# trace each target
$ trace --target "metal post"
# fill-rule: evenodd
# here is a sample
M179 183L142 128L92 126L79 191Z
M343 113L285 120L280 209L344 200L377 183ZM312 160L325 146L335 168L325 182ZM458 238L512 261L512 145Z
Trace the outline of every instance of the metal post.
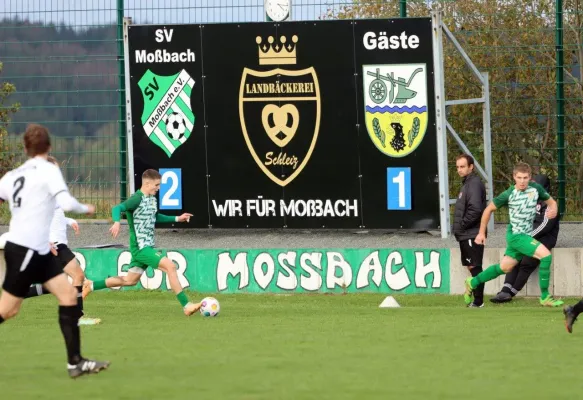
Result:
M563 7L562 0L556 0L556 111L558 163L558 202L559 212L562 217L565 211L565 155L564 132L564 64L563 37Z
M127 197L127 179L128 181L127 168L126 125L125 83L124 62L124 31L123 27L124 19L124 0L117 0L117 50L118 72L119 109L118 118L119 141L120 159L120 200L124 202Z
M443 43L441 11L432 11L433 57L434 70L435 98L436 128L438 159L439 202L440 214L441 238L447 238L450 230L449 191L448 178L447 145L446 116L445 111L445 91L444 72Z
M403 18L407 17L407 0L399 0L399 5L400 17Z
M491 148L491 132L490 109L489 78L488 72L482 72L483 79L482 96L484 98L484 102L482 106L483 110L483 132L484 154L484 165L487 176L487 199L492 200L494 197L493 172ZM487 225L489 231L494 231L494 218L493 213Z
M124 109L131 110L131 78L129 66L130 59L129 46L129 32L132 21L131 17L127 17L123 19L123 62L125 82L125 98ZM133 124L131 112L127 111L124 116L125 126L126 127L125 136L127 142L124 142L127 147L127 153L128 167L127 176L129 180L130 189L130 193L134 193L136 189L135 186L134 161L133 142Z

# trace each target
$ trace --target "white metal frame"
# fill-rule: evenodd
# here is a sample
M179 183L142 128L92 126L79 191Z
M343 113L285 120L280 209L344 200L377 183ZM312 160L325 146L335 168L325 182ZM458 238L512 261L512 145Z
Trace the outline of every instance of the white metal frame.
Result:
M487 199L493 199L493 181L491 147L490 107L489 80L488 73L479 71L452 33L442 21L442 10L435 10L431 12L432 19L435 96L436 128L438 153L441 237L446 239L450 233L450 219L449 206L456 203L456 199L449 199L449 189L447 139L447 132L450 133L463 152L472 155L475 161L476 170L486 180ZM481 98L447 100L445 91L444 70L443 39L444 33L446 38L450 40L465 62L482 86L482 94ZM445 107L449 105L461 105L463 104L482 104L483 116L484 168L470 151L455 130L447 120ZM488 226L489 231L494 229L494 221L491 217Z
M124 17L123 24L124 61L125 88L126 96L126 127L127 149L128 178L130 186L130 194L135 193L135 182L133 140L133 129L131 111L131 89L129 59L130 61L129 48L129 29L132 22L131 17Z

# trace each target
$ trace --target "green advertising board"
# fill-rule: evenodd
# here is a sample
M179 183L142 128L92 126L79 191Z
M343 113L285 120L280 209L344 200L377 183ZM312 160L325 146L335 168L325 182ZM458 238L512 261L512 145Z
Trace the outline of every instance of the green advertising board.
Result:
M450 249L261 249L239 250L203 249L185 249L177 250L167 249L168 257L176 264L181 284L189 290L205 293L357 293L363 292L376 293L403 293L408 294L431 293L449 293L450 283ZM112 249L77 249L75 253L88 279L96 280L127 273L131 256L128 250ZM125 288L130 290L142 288L167 290L169 286L163 272L148 268L137 287Z

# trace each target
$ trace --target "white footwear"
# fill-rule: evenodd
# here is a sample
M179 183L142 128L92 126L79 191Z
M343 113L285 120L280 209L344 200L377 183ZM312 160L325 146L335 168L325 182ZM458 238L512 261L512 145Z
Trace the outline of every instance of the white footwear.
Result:
M193 303L189 302L183 309L184 313L186 316L190 316L199 311L202 306L202 303Z
M78 324L79 326L84 325L96 325L101 323L101 319L97 318L81 317L78 322Z

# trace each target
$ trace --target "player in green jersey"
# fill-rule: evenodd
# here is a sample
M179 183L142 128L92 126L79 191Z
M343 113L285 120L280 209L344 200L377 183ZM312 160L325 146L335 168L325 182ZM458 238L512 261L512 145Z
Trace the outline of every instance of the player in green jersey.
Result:
M110 277L104 280L93 281L85 280L83 287L83 297L85 298L91 291L114 287L133 286L137 284L147 267L156 268L166 273L171 287L183 308L185 315L190 316L200 309L201 303L191 303L184 292L178 277L175 264L166 255L166 251L155 249L154 231L156 222L162 223L173 222L188 222L193 214L185 213L176 217L162 214L158 212L156 194L160 188L161 176L157 170L149 169L142 174L142 186L126 201L112 208L112 217L114 224L109 230L114 238L119 234L121 213L125 211L130 232L130 250L131 256L130 267L126 276Z
M510 222L507 231L507 247L501 263L493 265L473 278L466 278L464 298L466 304L472 303L473 289L480 285L512 270L524 256L532 257L540 260L539 282L541 291L540 304L544 306L555 307L562 305L562 301L554 299L549 293L550 266L552 259L551 253L546 247L531 236L536 209L537 201L541 198L547 205L547 217L553 219L557 214L557 204L541 185L530 181L531 177L531 169L529 165L524 163L519 163L514 167L513 174L515 184L494 199L485 209L481 219L480 230L475 240L476 244L485 244L486 232L486 227L492 213L504 205L508 205Z

